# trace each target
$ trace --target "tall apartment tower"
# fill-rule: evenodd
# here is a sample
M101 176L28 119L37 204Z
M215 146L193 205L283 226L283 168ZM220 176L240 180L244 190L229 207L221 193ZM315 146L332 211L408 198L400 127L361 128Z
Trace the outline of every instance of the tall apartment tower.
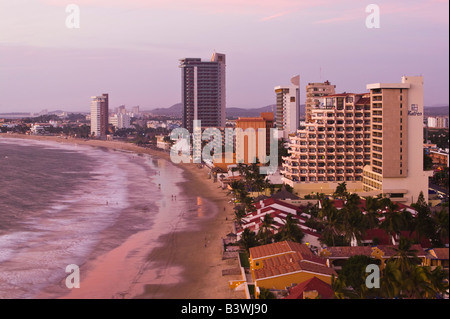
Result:
M319 102L319 98L324 96L329 95L335 94L335 85L331 85L329 81L322 82L316 83L309 83L306 87L305 115L305 121L309 123L312 119L312 109L317 106L318 106Z
M292 134L296 132L299 126L300 122L300 95L299 91L300 83L300 76L298 75L291 78L291 86L277 86L274 88L276 95L276 126L279 133L279 137L287 138L289 134Z
M201 120L201 127L225 127L226 115L226 59L224 54L214 52L210 61L203 61L199 58L181 58L179 67L182 69L182 109L183 127L193 133L193 120Z
M363 185L364 191L378 191L392 198L392 200L410 203L415 202L421 191L428 201L428 178L431 173L423 171L423 76L403 76L401 83L382 83L368 84L367 87L370 91L372 113L371 164L364 168L364 174Z
M91 96L91 134L98 138L102 138L106 136L108 131L109 113L109 103L108 98L109 100L108 94L103 94L100 96Z
M353 184L362 182L364 166L370 164L370 99L368 93L364 94L342 93L318 98L318 103L311 108L311 121L305 123L305 128L297 132L296 136L290 138L289 151L291 156L283 157L282 171L284 182L292 186L300 182L306 193L332 189L337 183L346 182L354 190Z

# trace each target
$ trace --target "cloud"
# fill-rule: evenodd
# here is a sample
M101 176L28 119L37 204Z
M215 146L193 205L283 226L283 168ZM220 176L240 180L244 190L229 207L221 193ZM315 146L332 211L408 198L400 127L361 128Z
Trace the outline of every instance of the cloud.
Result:
M259 20L262 22L267 21L278 18L287 14L289 13L287 12L282 12L269 16L264 17Z

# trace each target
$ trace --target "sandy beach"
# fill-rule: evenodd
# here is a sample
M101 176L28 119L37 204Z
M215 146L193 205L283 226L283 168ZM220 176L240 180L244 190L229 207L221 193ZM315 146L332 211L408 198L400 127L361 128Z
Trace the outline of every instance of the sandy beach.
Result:
M227 191L222 189L207 176L207 168L198 168L196 164L176 164L182 171L186 181L179 185L184 194L205 198L216 206L217 213L204 212L208 218L197 219L194 229L180 231L175 228L169 233L158 237L159 247L152 249L145 249L149 236L144 230L131 236L120 246L95 259L81 280L85 292L91 290L93 294L89 296L79 290L74 289L68 294L60 297L67 298L138 298L147 299L151 298L164 299L224 299L245 298L243 291L234 291L228 288L228 280L239 279L240 276L222 276L222 269L237 267L237 260L222 260L221 241L233 228L232 222L234 217L232 206L228 202ZM17 134L0 134L0 138L20 138L92 146L146 154L163 161L170 161L169 153L162 151L145 148L127 142L91 140L42 136L29 136ZM147 281L146 278L155 278L155 274L151 272L150 262L163 264L164 274L156 274L160 280ZM110 267L111 263L117 263L117 267ZM42 298L48 297L43 293Z

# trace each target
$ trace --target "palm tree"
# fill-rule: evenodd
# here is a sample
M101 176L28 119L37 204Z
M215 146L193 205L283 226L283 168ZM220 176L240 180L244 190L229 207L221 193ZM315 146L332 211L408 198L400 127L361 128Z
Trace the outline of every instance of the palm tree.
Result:
M405 228L405 223L403 217L399 211L398 213L398 205L392 202L388 199L383 199L383 204L382 204L386 211L383 215L385 219L381 224L380 227L393 236Z
M364 221L366 221L363 214L359 208L360 198L357 194L348 194L347 199L341 212L343 220L343 234L346 241L350 243L354 240L358 241L358 242L362 239L364 231L368 228Z
M346 182L341 182L343 183L338 183L338 187L337 185L335 192L333 194L333 198L338 198L342 199L346 197L347 197L348 194L346 186Z
M416 235L420 238L424 237L427 238L435 238L435 228L434 221L431 217L431 210L425 200L422 192L420 192L417 202L411 205L417 212L415 227Z
M335 246L337 238L342 235L342 231L344 224L343 225L342 215L332 204L328 198L325 198L322 202L322 207L319 212L319 218L322 218L321 222L323 226L322 237L322 241L329 245Z
M416 256L417 250L411 248L412 244L411 241L401 236L398 248L393 248L396 252L394 256L390 257L393 259L394 264L398 267L401 272L405 274L411 272L412 269L420 263L420 259Z
M365 214L367 224L369 229L377 228L379 225L379 218L378 220L379 214L380 204L379 197L375 197L369 196L365 198L366 200L366 216Z
M244 206L240 205L235 208L235 219L240 225L241 223L242 218L246 216L246 211Z
M255 233L250 230L251 229L245 228L243 232L240 240L239 241L240 246L243 248L247 251L248 254L250 248L257 246L258 246L258 241Z
M272 235L272 231L270 230L274 229L273 223L274 221L270 214L266 214L262 222L261 227L258 233L258 237L262 240L263 244L268 244L271 240Z
M439 240L440 241L440 245L442 245L442 240L444 240L449 237L449 211L445 209L441 209L441 210L437 212L434 216L434 223L436 226L435 230L436 232L436 236Z
M402 281L403 283L402 273L395 264L395 263L391 261L387 261L383 270L383 274L380 280L381 295L386 298L396 298L400 297L401 287Z
M431 298L443 298L445 294L448 294L449 284L448 279L448 273L441 268L441 265L432 270L428 267L424 267L426 271L427 279L430 284L431 291L428 296Z
M276 296L268 289L261 287L260 290L260 294L258 295L258 299L276 299Z
M336 298L339 299L345 299L346 295L346 285L344 277L338 276L340 277L336 277L333 273L331 280L331 285L334 292Z
M279 241L283 241L287 240L296 242L301 243L304 236L304 233L303 233L298 225L298 220L294 218L293 217L293 216L289 214L286 218L285 223L282 228L275 236L278 242Z
M411 269L408 273L403 276L402 288L402 292L405 294L407 298L423 299L428 292L429 294L432 290L429 283L426 271L423 267L416 266Z

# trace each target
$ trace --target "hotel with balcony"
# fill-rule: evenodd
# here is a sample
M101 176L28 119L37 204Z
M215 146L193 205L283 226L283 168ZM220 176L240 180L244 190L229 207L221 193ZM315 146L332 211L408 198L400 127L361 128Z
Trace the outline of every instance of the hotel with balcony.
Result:
M293 187L301 195L319 192L332 195L338 183L346 182L349 191L358 193L362 196L375 196L379 194L389 197L398 202L409 204L416 201L421 191L428 201L428 178L433 172L423 171L423 78L419 76L403 76L401 83L377 83L367 85L368 93L362 94L335 94L321 97L318 104L313 105L311 109L311 121L306 123L305 129L298 131L295 137L291 138L289 156L283 158L283 181Z
M322 82L318 82L309 83L306 87L305 115L305 122L312 122L312 109L318 106L320 97L326 96L331 94L335 94L335 85L331 85L329 81Z
M319 103L313 105L311 109L311 121L306 123L305 129L299 130L296 135L290 139L290 156L283 158L283 168L284 182L294 187L299 193L308 194L312 192L324 192L333 190L337 185L337 183L346 182L348 189L361 189L364 165L370 165L370 116L370 99L369 94L342 93L317 98Z

